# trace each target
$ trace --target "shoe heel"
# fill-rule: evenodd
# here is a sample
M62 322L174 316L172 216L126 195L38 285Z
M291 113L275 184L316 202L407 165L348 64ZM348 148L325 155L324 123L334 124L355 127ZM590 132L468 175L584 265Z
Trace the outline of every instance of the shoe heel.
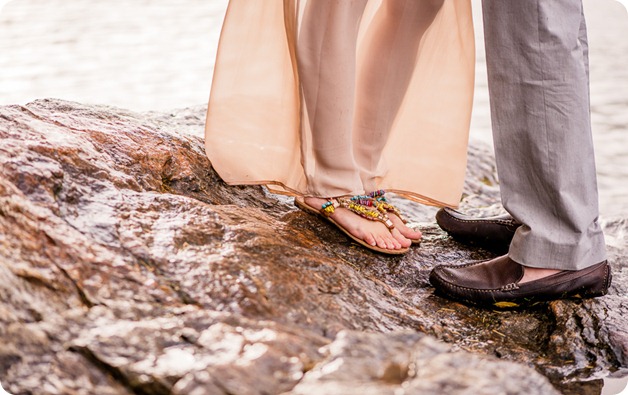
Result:
M603 281L599 282L599 286L595 287L591 287L581 294L583 298L589 298L603 296L607 294L610 286L612 282L612 275L610 266L607 261L599 270L604 270Z

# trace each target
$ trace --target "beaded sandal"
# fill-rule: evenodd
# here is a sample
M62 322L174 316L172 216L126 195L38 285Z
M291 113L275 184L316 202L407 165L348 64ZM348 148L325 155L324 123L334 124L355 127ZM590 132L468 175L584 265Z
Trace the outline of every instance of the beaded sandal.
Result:
M346 229L331 217L337 208L341 207L347 209L360 216L369 220L381 222L390 230L394 229L394 225L388 216L386 211L382 211L372 206L372 204L361 204L367 196L362 196L358 195L351 198L337 198L328 200L319 211L305 203L303 196L295 198L295 205L306 212L317 215L321 215L336 226L354 241L367 248L378 252L397 255L406 253L409 248L393 249L386 249L371 245L353 235Z
M385 190L379 190L372 192L365 196L358 196L362 199L361 204L374 207L381 212L396 215L404 224L408 224L408 222L402 215L399 209L387 200L385 196ZM420 238L418 239L410 239L413 244L420 244L421 240Z

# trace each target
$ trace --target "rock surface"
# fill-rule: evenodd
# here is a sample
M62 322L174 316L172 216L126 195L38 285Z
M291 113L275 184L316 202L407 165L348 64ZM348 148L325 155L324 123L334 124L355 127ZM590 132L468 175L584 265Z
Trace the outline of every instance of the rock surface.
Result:
M434 296L427 280L430 269L438 263L489 258L489 252L464 247L447 237L432 221L436 209L399 201L410 218L420 223L425 235L422 246L401 257L381 256L359 248L331 226L294 208L289 198L267 194L262 187L230 187L221 181L205 156L202 141L203 107L162 114L137 114L118 109L44 99L24 106L0 106L0 383L12 394L397 394L599 393L602 375L628 365L627 218L604 221L615 279L609 295L595 300L542 303L530 310L501 312L471 308ZM487 215L500 210L493 160L487 150L472 143L463 210Z

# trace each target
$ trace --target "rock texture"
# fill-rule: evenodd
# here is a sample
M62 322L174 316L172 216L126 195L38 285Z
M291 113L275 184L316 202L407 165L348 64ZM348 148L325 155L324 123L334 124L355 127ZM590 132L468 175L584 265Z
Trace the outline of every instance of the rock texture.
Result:
M294 208L289 198L269 194L260 187L231 187L222 183L204 154L202 141L203 107L162 114L139 114L117 109L44 99L24 106L0 106L0 382L12 394L398 394L599 393L602 376L628 364L627 219L608 220L605 224L615 279L609 296L593 300L544 302L529 310L501 312L471 308L434 296L427 280L430 269L438 263L489 258L489 252L464 247L448 238L433 222L434 209L399 201L410 218L420 223L425 235L422 246L401 257L376 255L356 246L333 227ZM492 156L481 146L472 145L463 209L486 214L500 210Z

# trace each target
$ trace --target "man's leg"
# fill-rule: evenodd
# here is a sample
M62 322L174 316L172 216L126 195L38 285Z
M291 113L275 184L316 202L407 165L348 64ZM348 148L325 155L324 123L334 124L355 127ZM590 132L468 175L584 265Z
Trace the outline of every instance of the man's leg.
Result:
M516 232L509 251L510 258L524 266L570 270L579 270L605 260L605 246L602 232L598 223L598 198L590 120L588 68L586 34L581 0L483 0L488 75L496 158L504 207L522 225Z
M436 219L440 227L447 232L457 240L465 244L479 246L499 254L507 252L516 230L521 224L508 214L495 217L475 218L445 207L437 212ZM581 12L578 40L581 46L584 59L585 73L589 76L588 53L588 43L585 19ZM496 26L492 24L486 28L491 30L491 34L495 34ZM495 108L499 109L501 102L495 100L493 104ZM487 13L496 10L486 8ZM499 69L500 63L494 66ZM491 43L499 41L491 39ZM495 110L498 116L500 110ZM490 72L495 72L494 67ZM494 51L494 47L489 50ZM492 62L495 57L491 57ZM589 125L588 121L584 124Z
M459 266L447 265L438 266L431 273L430 280L437 290L449 297L470 303L489 304L499 307L531 302L540 299L552 299L577 295L588 297L605 295L611 281L610 269L607 262L603 234L598 223L598 200L590 121L586 32L580 0L483 0L488 74L496 158L504 207L514 217L513 226L518 225L507 255L488 261Z

